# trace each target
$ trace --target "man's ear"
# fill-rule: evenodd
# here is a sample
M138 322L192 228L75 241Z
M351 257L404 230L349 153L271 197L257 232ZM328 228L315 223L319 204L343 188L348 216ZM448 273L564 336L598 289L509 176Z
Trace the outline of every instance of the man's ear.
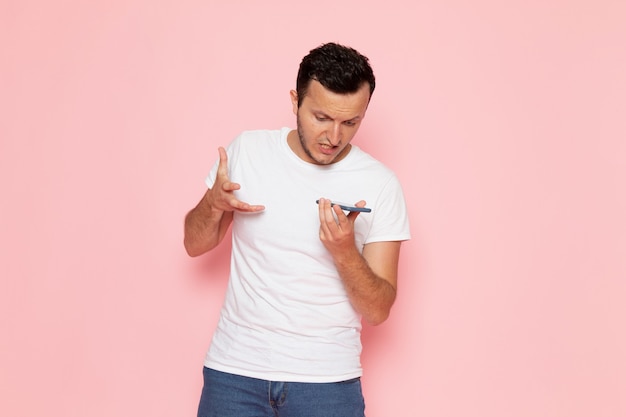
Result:
M293 112L296 116L297 115L298 109L298 95L296 91L295 90L291 90L290 93L291 103L292 101Z

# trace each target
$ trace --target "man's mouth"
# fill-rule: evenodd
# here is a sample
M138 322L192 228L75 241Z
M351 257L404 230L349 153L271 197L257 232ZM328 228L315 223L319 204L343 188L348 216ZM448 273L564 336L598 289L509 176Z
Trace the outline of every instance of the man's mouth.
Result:
M320 144L319 146L322 153L327 154L333 154L335 151L337 147L335 146L330 145L326 144Z

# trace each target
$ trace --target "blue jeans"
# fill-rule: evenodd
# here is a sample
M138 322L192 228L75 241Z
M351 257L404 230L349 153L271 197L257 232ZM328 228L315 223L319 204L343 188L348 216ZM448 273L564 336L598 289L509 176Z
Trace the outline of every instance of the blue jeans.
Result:
M230 374L210 369L205 367L203 371L204 381L197 417L364 417L364 401L361 388L360 378L334 383L302 383L269 381Z

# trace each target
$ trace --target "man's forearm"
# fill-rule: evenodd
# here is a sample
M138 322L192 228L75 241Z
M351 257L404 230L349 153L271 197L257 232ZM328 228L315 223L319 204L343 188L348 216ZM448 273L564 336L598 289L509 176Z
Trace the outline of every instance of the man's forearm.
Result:
M190 256L198 256L213 249L221 242L232 219L232 212L226 212L213 209L208 202L208 195L211 191L209 189L205 195L195 208L194 208L185 216L184 235L184 245L187 252Z
M390 310L395 300L396 294L396 288L388 281L375 274L368 264L366 260L355 248L353 252L344 255L340 258L335 259L335 264L351 302L356 311L360 313L369 324L377 325L385 321L389 315Z

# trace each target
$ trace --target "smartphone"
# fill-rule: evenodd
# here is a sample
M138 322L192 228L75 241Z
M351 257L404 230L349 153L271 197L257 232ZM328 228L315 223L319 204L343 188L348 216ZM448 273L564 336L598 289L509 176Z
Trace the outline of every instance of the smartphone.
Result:
M337 205L343 210L348 211L367 212L371 212L371 208L363 207L357 207L349 204L333 201L331 201L331 206ZM316 203L319 204L319 200L316 200Z

